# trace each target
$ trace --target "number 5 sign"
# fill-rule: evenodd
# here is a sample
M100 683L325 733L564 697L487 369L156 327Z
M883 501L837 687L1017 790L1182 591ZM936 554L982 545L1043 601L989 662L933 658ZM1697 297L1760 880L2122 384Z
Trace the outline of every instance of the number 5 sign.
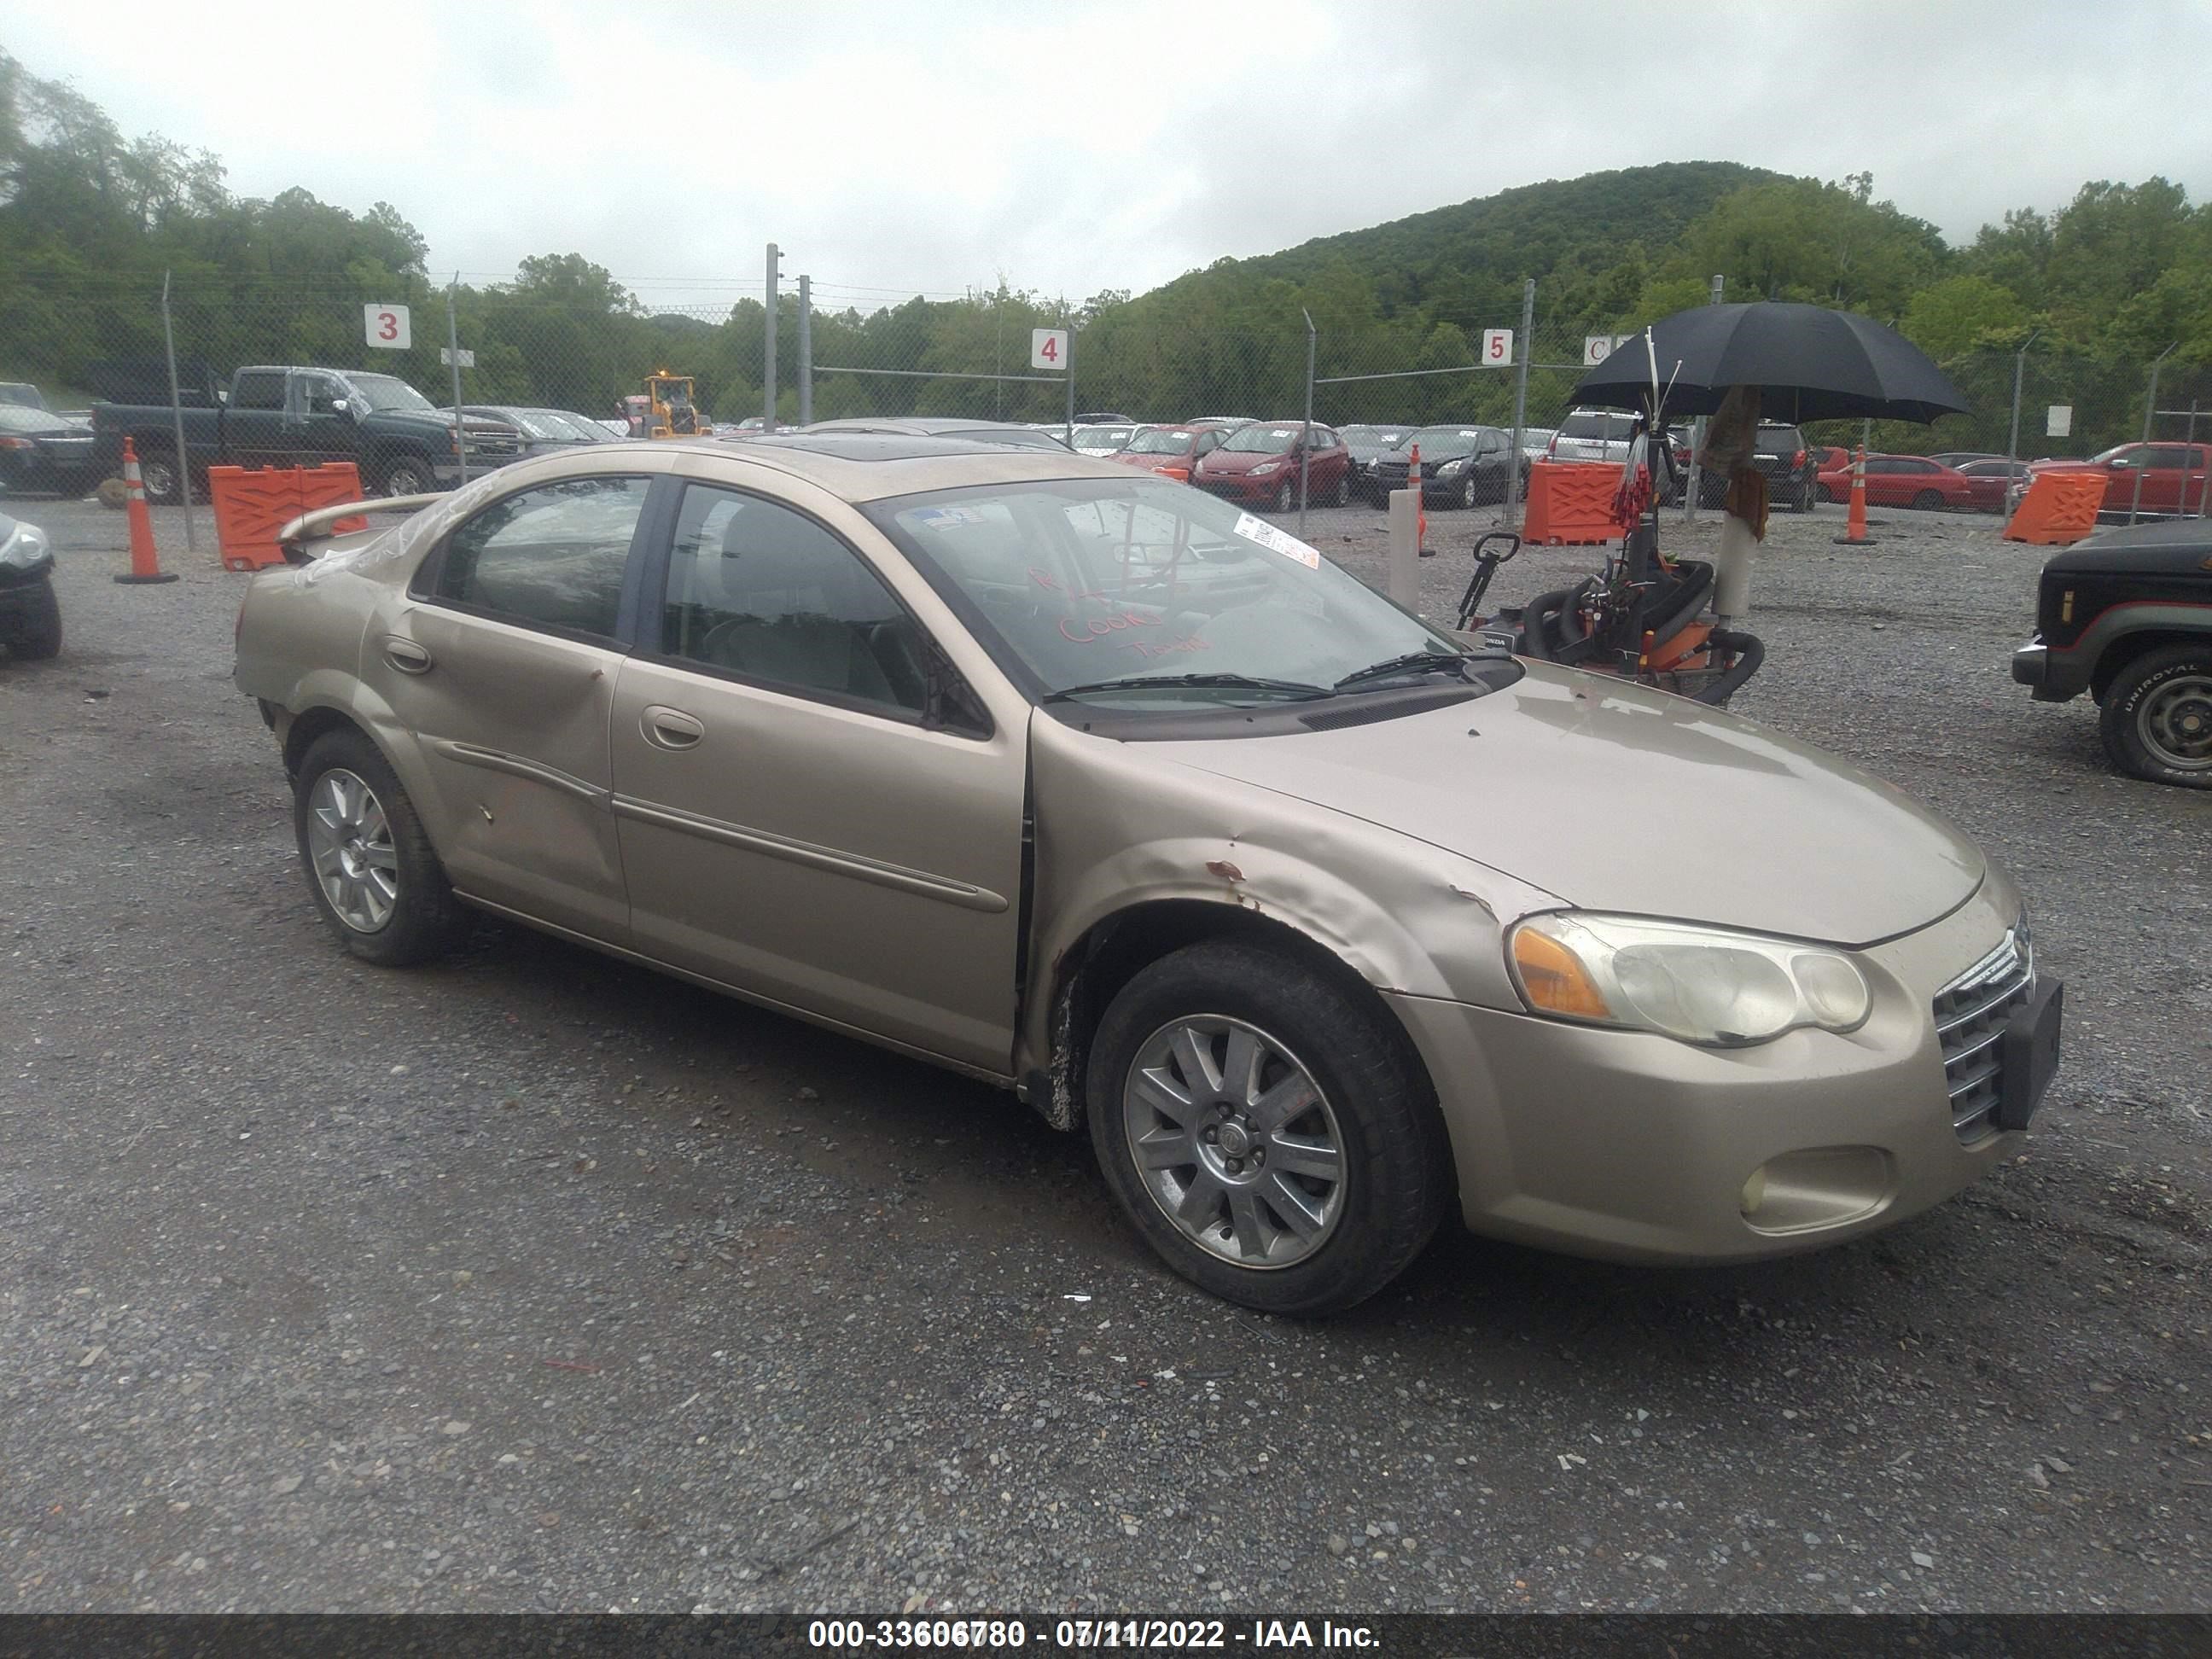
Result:
M399 349L410 349L411 343L410 312L406 305L364 304L366 341L370 347Z
M1503 328L1493 328L1484 331L1480 361L1483 366L1499 367L1510 366L1513 361L1513 331Z
M1031 368L1059 371L1066 367L1069 334L1064 330L1038 329L1032 331Z

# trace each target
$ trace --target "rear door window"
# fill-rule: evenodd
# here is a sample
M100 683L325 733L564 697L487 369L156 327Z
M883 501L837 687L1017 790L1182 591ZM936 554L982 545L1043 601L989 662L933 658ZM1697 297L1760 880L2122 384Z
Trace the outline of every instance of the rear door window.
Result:
M506 621L603 641L616 637L624 577L648 488L648 480L636 476L573 479L503 497L453 531L436 564L433 598Z
M284 407L286 377L282 370L242 371L235 377L230 407L240 410L277 410Z

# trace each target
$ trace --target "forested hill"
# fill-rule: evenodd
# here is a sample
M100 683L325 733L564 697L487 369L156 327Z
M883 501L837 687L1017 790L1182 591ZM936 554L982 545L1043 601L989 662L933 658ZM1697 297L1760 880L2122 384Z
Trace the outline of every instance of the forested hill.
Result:
M1303 283L1338 265L1365 275L1386 311L1419 305L1438 315L1516 313L1523 276L1544 277L1563 267L1600 269L1613 266L1632 243L1656 252L1670 247L1721 198L1747 185L1780 180L1774 172L1732 162L1687 161L1603 172L1525 185L1364 228L1313 240L1278 253L1242 260L1225 259L1167 286L1170 294L1224 275L1243 281L1279 278Z

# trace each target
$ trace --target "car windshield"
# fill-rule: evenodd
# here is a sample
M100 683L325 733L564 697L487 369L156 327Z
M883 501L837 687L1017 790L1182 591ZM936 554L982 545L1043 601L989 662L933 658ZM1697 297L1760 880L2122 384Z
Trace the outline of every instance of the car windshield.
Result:
M1399 447L1408 451L1418 446L1425 460L1449 459L1473 453L1481 434L1479 428L1429 428L1414 432Z
M1295 423L1272 425L1261 423L1247 426L1232 434L1221 447L1224 452L1275 454L1285 453L1294 446L1299 435L1299 427Z
M1069 691L1086 704L1150 712L1262 702L1325 691L1357 670L1416 653L1458 653L1461 648L1275 526L1212 496L1133 471L1128 481L1060 480L945 491L878 501L864 509L950 600L1003 665L1041 695ZM1228 684L1170 684L1166 678L1199 677ZM1162 684L1102 686L1143 676Z
M471 419L487 418L500 421L520 428L526 435L536 440L567 441L571 434L554 426L536 411L500 407L470 407L466 412Z
M1074 428L1073 437L1075 447L1079 450L1100 453L1110 453L1126 447L1133 429L1129 426L1093 426Z
M358 398L371 409L378 410L416 410L433 413L439 412L432 403L413 386L394 377L382 374L354 373L347 377Z
M1130 453L1181 455L1188 453L1195 441L1195 434L1156 429L1139 434L1127 446Z
M605 428L594 422L587 422L582 417L556 410L535 410L529 412L532 417L550 428L556 436L569 436L584 441L599 441L608 436Z

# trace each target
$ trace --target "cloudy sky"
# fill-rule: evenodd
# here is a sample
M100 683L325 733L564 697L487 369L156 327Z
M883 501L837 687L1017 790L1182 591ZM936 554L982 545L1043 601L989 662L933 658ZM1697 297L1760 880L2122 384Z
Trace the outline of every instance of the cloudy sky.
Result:
M15 8L0 41L38 76L70 79L124 125L216 151L242 196L298 185L356 210L389 199L428 236L433 270L499 280L526 253L579 251L662 303L701 303L758 289L769 240L830 300L957 291L1006 279L1049 295L1146 288L1224 255L1250 255L1544 179L1668 160L1727 159L1828 179L1870 169L1877 193L1961 241L2009 206L2057 206L2086 179L2169 176L2200 201L2212 192L2212 0L2088 6L2077 0L1856 0L1846 6L1717 0L1662 6L1234 0L1046 5L944 0L893 4L355 0L347 5L102 3Z

